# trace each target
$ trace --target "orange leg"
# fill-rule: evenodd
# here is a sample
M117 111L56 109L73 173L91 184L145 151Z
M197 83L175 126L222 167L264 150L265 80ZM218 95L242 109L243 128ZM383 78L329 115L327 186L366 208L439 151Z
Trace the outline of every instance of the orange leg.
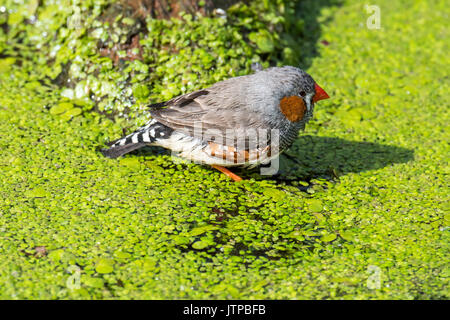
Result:
M240 181L243 179L226 168L221 166L216 165L212 165L212 167L223 173L232 179L232 180L236 181Z

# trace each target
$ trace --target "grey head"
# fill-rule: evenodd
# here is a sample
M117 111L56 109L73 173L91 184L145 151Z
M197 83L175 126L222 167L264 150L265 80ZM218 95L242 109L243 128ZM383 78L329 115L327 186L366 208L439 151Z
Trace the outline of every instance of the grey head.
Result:
M289 121L280 111L280 102L283 98L288 97L296 96L302 99L307 110L304 119L299 122L305 123L312 117L314 105L314 98L316 94L316 84L312 77L304 71L298 68L290 66L274 67L263 70L249 76L248 86L245 91L246 101L249 106L267 120L276 126L290 126ZM301 123L298 127L302 127Z

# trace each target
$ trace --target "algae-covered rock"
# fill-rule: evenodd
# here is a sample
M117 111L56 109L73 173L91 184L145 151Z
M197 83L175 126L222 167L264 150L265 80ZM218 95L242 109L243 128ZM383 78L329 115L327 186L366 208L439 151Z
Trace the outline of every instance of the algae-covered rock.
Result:
M22 62L26 56L34 61L25 62L22 67L31 71L36 79L58 85L62 97L87 101L95 105L95 110L110 117L118 116L127 119L132 127L148 119L145 106L150 103L169 99L177 95L207 86L226 78L249 73L251 62L261 61L261 54L269 54L269 61L264 64L278 63L281 57L276 51L286 44L280 31L291 32L290 25L296 24L299 18L294 16L296 1L283 0L276 4L228 0L215 2L211 1L190 1L116 0L80 1L58 0L51 3L35 1L11 1L7 0L4 12L0 12L0 23L6 31L7 45L0 45L0 55L8 56L0 61L0 71L5 70L18 59ZM79 111L75 109L61 117L69 121ZM297 35L302 31L296 29Z

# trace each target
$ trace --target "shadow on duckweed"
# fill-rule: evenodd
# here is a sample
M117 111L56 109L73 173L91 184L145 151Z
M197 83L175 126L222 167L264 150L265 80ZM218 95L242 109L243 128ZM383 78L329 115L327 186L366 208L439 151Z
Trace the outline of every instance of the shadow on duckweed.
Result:
M298 44L301 54L299 65L299 67L306 70L311 66L313 60L318 54L318 41L321 35L321 26L330 22L333 16L331 15L324 16L321 12L324 8L330 8L334 6L338 7L342 5L343 0L305 0L298 3L296 10L298 17L304 21L304 29L301 37L302 37ZM322 40L321 45L328 45L328 42ZM322 17L320 22L318 17Z
M339 138L331 137L322 137L305 135L298 138L294 143L289 150L282 154L280 158L280 168L277 175L264 177L257 174L259 170L251 170L250 176L258 180L274 180L281 183L291 184L291 182L300 180L308 182L313 179L319 179L334 180L340 176L350 173L355 173L379 169L397 163L403 163L408 162L414 159L414 151L406 148L372 142L358 141L351 141ZM242 170L243 176L247 175Z

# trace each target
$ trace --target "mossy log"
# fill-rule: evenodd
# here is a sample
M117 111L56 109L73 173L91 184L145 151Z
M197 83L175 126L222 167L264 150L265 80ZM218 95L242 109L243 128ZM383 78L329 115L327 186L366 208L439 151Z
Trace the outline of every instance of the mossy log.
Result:
M240 1L238 0L207 0L203 1L185 0L121 0L124 4L134 9L135 12L138 17L145 17L149 15L155 18L162 18L166 19L172 17L177 17L180 12L187 12L192 14L199 12L205 15L210 14L217 8L225 9Z

